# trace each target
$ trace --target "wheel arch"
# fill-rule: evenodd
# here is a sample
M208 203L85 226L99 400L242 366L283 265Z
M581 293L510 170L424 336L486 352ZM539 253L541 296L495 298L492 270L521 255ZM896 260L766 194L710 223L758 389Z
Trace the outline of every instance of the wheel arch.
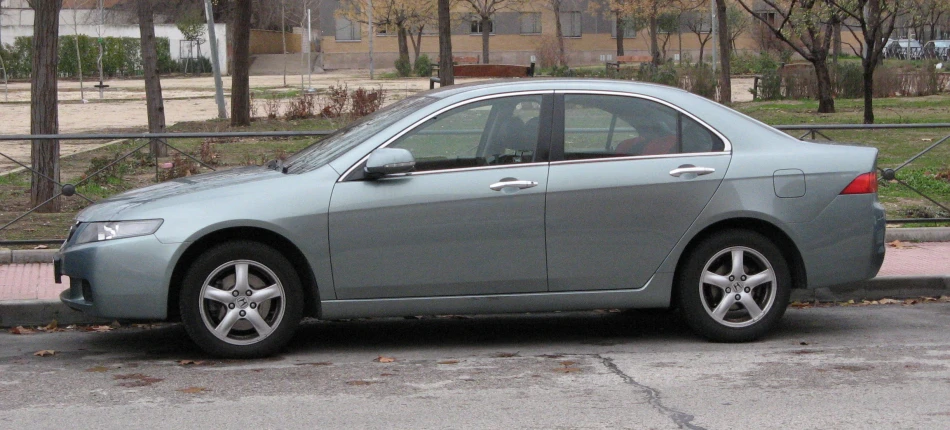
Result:
M183 280L192 262L200 255L208 249L218 244L231 240L248 240L258 242L276 249L290 261L296 272L303 288L305 316L316 315L319 302L319 294L314 273L308 261L300 249L287 238L273 231L258 227L246 227L229 227L207 233L187 247L177 261L170 280L167 307L167 315L169 320L180 320L180 314L178 304Z
M721 220L706 227L690 239L677 262L675 279L679 279L680 273L694 248L709 237L719 232L730 229L741 229L753 231L760 234L773 241L782 253L790 269L792 280L792 289L807 289L807 274L803 258L797 246L788 234L774 224L761 219L744 217ZM676 303L677 288L673 288L673 299L672 303Z

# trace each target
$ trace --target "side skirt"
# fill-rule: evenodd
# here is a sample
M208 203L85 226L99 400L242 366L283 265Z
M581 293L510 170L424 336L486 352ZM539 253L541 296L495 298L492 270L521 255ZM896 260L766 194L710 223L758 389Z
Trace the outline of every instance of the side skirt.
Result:
M639 289L586 291L578 292L552 292L517 294L438 297L369 299L349 300L328 300L321 303L321 312L318 318L327 320L368 317L397 317L415 315L474 314L490 314L536 312L571 311L611 308L662 308L670 306L673 273L656 273L644 287Z

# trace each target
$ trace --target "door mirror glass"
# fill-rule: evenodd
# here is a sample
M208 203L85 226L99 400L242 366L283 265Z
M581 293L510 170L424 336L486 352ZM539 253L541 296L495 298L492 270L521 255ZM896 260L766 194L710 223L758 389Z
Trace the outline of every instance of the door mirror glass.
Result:
M369 178L377 178L388 175L406 173L413 171L415 167L415 161L411 152L405 149L397 148L380 148L371 153L365 165L364 171Z

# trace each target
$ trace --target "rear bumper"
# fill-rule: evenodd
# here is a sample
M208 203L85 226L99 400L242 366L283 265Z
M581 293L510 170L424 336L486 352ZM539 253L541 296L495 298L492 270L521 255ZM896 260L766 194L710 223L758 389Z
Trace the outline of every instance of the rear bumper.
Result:
M873 194L862 195L840 195L812 222L790 225L798 239L799 249L806 267L808 288L817 288L866 280L876 276L883 262L885 251L885 236L886 222L884 209Z

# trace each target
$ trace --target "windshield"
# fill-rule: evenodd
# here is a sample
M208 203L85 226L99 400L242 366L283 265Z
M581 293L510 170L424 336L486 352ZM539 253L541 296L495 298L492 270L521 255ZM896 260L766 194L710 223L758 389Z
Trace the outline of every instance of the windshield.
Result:
M322 140L318 141L288 158L284 163L285 173L302 173L310 171L324 165L349 150L360 144L370 137L422 107L434 101L431 97L411 97L404 100L390 105L349 125L339 129Z

